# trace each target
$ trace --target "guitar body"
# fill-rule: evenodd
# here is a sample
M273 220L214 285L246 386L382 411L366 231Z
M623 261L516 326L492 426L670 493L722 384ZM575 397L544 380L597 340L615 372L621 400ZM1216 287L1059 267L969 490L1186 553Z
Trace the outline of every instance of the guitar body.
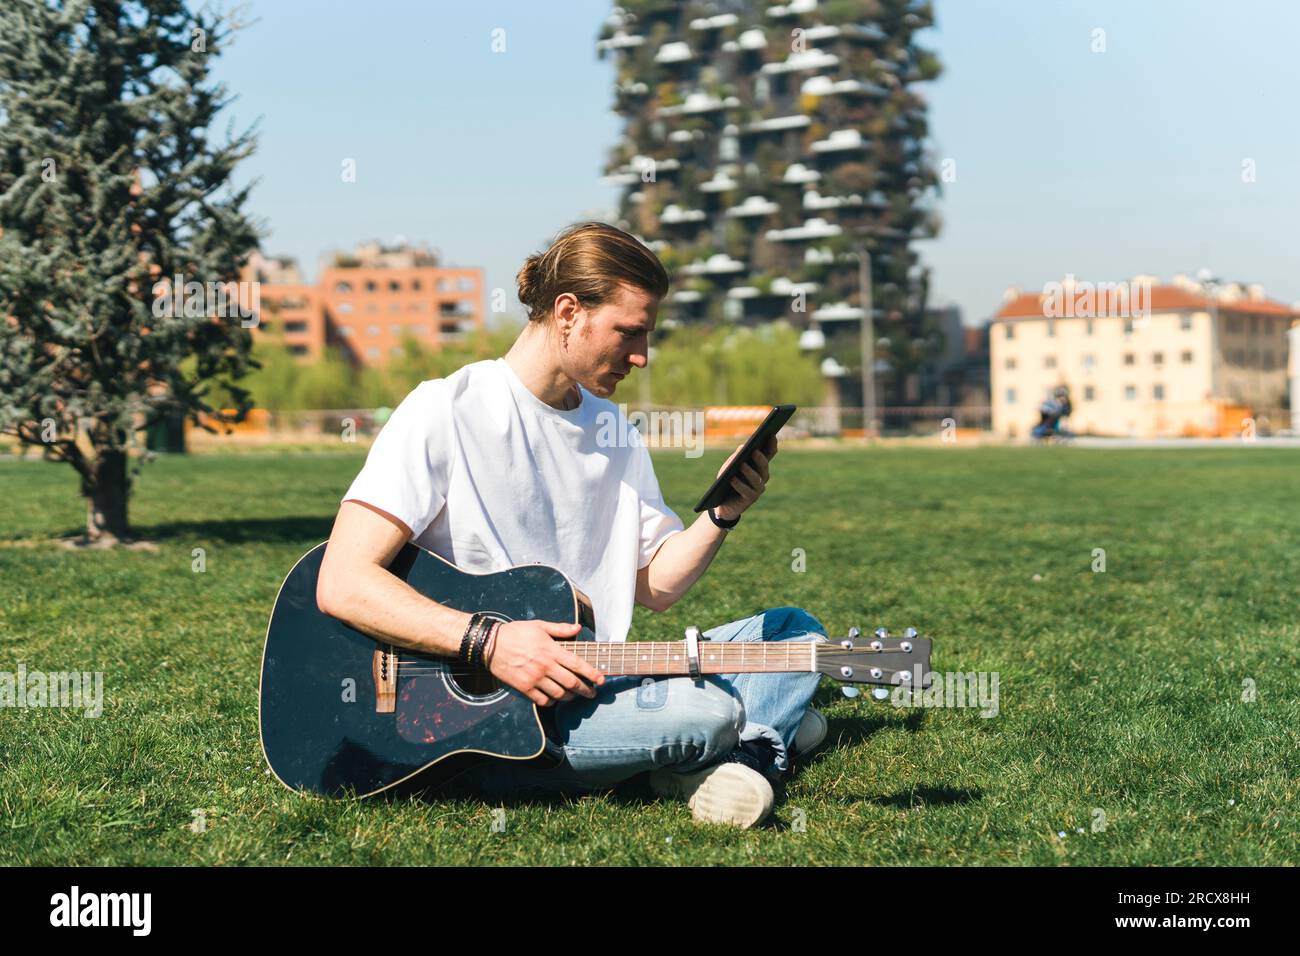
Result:
M302 557L283 583L269 622L260 685L260 732L264 753L274 775L289 789L331 797L362 797L376 794L437 765L421 782L437 783L463 771L483 756L528 761L545 753L544 730L535 704L520 693L485 676L470 677L454 660L386 645L319 610L316 600L317 579L326 544L321 544ZM465 612L484 611L506 620L539 619L584 624L580 639L595 640L590 603L558 570L542 565L525 565L483 575L464 571L431 553L408 543L388 569L426 597Z

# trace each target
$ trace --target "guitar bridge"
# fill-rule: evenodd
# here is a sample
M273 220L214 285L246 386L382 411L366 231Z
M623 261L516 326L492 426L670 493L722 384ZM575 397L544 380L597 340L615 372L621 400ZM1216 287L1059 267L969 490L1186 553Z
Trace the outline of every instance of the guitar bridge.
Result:
M373 654L372 667L376 695L375 706L376 713L396 713L397 663L397 655L391 645L379 645Z

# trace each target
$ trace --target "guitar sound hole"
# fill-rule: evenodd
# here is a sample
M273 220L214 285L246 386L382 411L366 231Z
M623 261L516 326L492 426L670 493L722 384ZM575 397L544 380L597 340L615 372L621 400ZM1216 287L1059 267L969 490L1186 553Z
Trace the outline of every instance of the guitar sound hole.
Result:
M456 674L451 677L454 684L465 694L469 696L489 696L495 693L502 685L489 673L476 672L471 674Z

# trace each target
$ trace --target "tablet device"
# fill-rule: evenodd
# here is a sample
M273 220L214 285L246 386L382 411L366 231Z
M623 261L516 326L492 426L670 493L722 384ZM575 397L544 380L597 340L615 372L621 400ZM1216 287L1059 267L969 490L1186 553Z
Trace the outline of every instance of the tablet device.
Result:
M770 438L776 434L795 412L797 405L779 405L773 407L766 418L759 427L750 437L726 470L718 477L693 510L698 513L717 506L737 494L731 486L732 477L743 477L742 466L747 463L752 464L753 451L762 451L767 445Z

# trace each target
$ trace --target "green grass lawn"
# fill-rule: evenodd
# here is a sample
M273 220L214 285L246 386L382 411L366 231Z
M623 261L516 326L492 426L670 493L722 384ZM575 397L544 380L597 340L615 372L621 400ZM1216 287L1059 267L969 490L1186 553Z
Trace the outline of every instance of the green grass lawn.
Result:
M637 608L633 636L667 640L779 605L802 605L839 637L851 626L917 627L935 640L934 670L998 672L1000 712L987 720L974 709L909 709L843 696L826 680L817 697L831 724L826 747L785 786L770 824L748 831L694 824L685 804L658 800L641 781L602 796L508 804L505 832L494 831L494 806L466 798L403 797L340 804L295 796L267 774L259 745L256 696L265 624L280 582L298 555L327 536L337 500L359 467L361 452L166 458L144 468L134 501L133 521L160 545L158 552L71 553L49 539L78 530L84 515L71 468L38 462L0 461L0 670L104 671L104 713L95 719L65 709L0 709L0 864L534 864L1293 864L1300 859L1300 704L1300 495L1300 450L1107 451L1063 448L782 450L773 467L773 484L690 594L664 615ZM659 453L655 462L668 499L685 519L724 457ZM195 548L205 551L206 572L191 570ZM1105 550L1105 573L1092 571L1098 548ZM792 570L796 549L804 549L806 570Z

